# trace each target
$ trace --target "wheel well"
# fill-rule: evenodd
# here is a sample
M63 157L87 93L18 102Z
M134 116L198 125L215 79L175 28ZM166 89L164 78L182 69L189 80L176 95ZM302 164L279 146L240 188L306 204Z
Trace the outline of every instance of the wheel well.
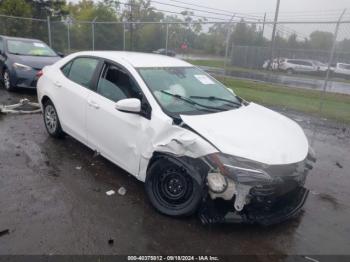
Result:
M51 101L49 97L45 95L46 96L43 96L41 100L41 104L44 105L49 101Z
M175 163L184 167L189 175L191 175L197 182L204 181L205 178L209 171L209 167L208 166L202 159L198 158L193 158L186 156L178 156L170 153L158 152L154 152L153 155L148 164L147 171L147 176L151 166L157 161L161 159L166 159L170 160Z

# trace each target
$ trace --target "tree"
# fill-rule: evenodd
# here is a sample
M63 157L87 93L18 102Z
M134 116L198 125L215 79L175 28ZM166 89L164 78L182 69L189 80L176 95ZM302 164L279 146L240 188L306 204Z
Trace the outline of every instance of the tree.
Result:
M0 30L0 34L12 36L30 36L31 32L31 24L30 22L13 18L0 18L1 24ZM14 16L31 17L32 15L32 10L31 5L27 4L25 0L2 0L0 3L0 13L6 15L10 16Z
M32 16L36 18L40 18L45 19L49 16L54 17L60 17L66 15L67 15L67 7L66 0L25 0L26 3L32 7Z
M310 34L310 44L311 48L323 50L328 50L332 47L333 39L334 38L333 34L329 32L319 31L315 31Z

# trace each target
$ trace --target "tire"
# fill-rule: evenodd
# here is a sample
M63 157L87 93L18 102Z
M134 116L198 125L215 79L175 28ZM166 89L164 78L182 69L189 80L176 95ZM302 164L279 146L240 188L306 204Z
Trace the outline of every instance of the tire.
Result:
M11 82L10 74L8 70L6 69L4 69L2 77L3 83L4 88L8 91L14 91L15 88L13 86Z
M173 161L167 157L157 159L153 164L152 164L147 173L145 185L146 192L151 203L159 212L166 215L175 217L184 216L189 216L196 212L202 199L203 191L203 186L201 185L189 175L187 169L178 161Z
M292 69L287 69L286 71L288 75L290 75L294 74L294 70Z
M57 138L62 138L64 137L64 133L61 127L57 112L53 104L50 100L48 100L44 103L43 110L43 114L44 122L46 129L50 136Z

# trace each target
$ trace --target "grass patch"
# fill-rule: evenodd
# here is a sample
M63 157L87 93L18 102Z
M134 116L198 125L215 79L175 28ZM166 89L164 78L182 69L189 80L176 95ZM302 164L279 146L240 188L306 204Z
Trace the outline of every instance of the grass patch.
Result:
M217 67L224 67L224 60L198 60L186 59L186 61L194 65L200 66Z
M247 80L236 79L219 76L216 78L235 91L235 93L247 100L262 104L269 106L279 106L298 111L324 117L342 122L350 123L350 95L327 93L324 96L324 101L322 113L319 112L320 98L324 95L319 91L307 90L287 87L283 86L251 81Z

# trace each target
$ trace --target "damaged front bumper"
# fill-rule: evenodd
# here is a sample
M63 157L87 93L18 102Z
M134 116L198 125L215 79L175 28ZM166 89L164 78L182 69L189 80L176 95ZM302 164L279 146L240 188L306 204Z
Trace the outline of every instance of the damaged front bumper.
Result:
M304 186L307 175L312 168L312 163L317 160L309 155L305 160L299 163L281 166L270 166L266 168L273 178L270 182L262 181L261 184L245 184L234 180L233 176L225 176L219 170L215 173L209 173L207 177L208 193L204 200L199 212L199 217L204 224L223 223L252 223L264 225L270 225L280 223L298 215L306 200L309 192ZM225 186L220 187L221 183Z
M239 223L258 224L266 226L283 222L297 216L300 212L307 198L309 191L303 187L299 187L283 196L275 197L270 197L263 199L253 198L250 204L246 205L242 211L238 211L234 209L233 201L229 201L221 199L215 199L207 198L203 204L199 212L199 217L203 224L232 223Z

